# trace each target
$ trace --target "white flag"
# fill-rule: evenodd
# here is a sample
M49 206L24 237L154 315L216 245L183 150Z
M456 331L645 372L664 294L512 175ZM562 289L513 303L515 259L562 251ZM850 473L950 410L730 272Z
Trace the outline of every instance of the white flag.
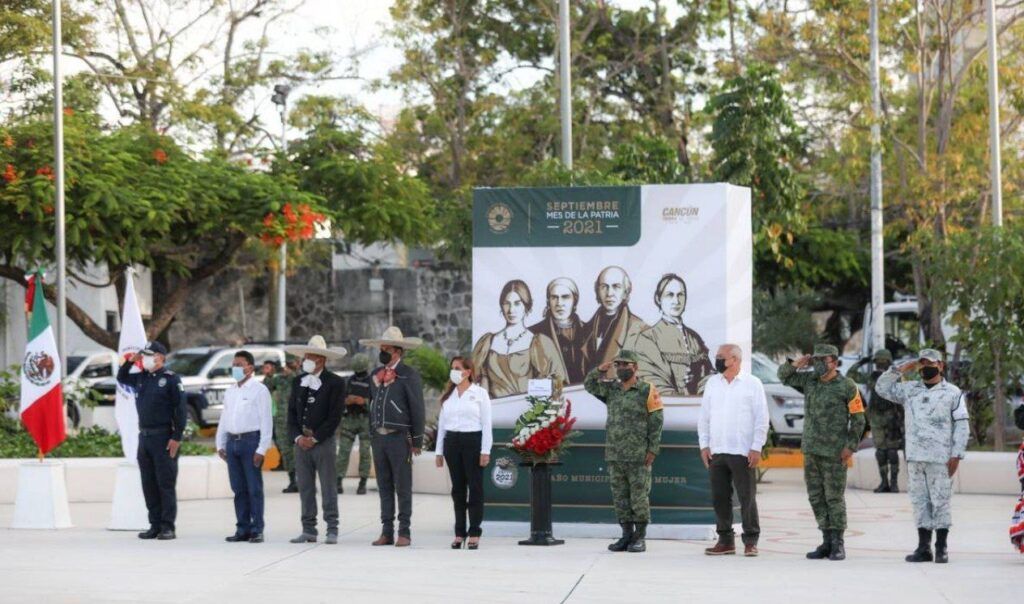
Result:
M132 273L130 269L126 272L125 296L121 316L121 329L118 347L118 354L122 363L133 356L147 345L147 340L137 300ZM134 461L137 457L138 437L138 418L134 389L118 383L116 388L115 407L115 417L121 438L122 448L124 456ZM132 367L132 373L140 372L140 367Z

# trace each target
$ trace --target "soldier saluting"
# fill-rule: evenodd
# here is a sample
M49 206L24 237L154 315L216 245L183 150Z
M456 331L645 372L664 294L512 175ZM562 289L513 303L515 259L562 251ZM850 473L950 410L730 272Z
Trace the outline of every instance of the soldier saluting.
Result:
M931 545L932 530L936 532L934 561L941 564L948 561L947 538L951 520L952 479L965 452L969 434L966 402L961 390L943 379L944 365L940 351L932 349L922 349L918 360L887 371L877 381L876 388L879 393L905 409L906 454L909 476L909 491L918 529L919 543L917 549L905 558L909 562L929 562L933 560ZM901 377L918 370L922 379L900 382Z
M807 555L807 559L845 560L844 532L847 524L845 497L847 463L859 443L865 427L864 407L856 383L838 373L838 349L831 345L816 345L812 356L804 356L795 361L789 360L778 369L778 377L786 385L801 391L805 396L805 414L801 449L804 456L804 476L810 504L823 537L823 543ZM813 372L797 372L808 365L813 366Z

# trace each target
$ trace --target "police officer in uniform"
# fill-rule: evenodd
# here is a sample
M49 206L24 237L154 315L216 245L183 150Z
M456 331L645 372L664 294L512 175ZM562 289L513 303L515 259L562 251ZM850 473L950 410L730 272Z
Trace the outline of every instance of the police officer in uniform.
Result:
M167 350L161 342L151 342L141 351L129 359L120 367L117 377L119 383L135 392L140 431L137 457L150 528L137 536L141 539L175 540L176 498L177 456L186 422L186 397L180 378L172 372L164 368ZM143 372L132 373L132 368L141 359Z
M606 456L616 516L622 529L622 538L607 547L611 551L618 552L627 551L636 553L645 551L646 528L650 520L651 467L655 458L659 452L663 425L663 403L657 390L650 382L639 381L637 375L639 356L633 350L621 349L613 361L604 363L587 374L584 381L584 389L607 405ZM614 375L606 375L614 368Z
M796 389L805 395L805 415L801 449L804 456L804 476L810 504L823 537L823 543L805 557L813 559L845 560L844 533L847 521L846 516L845 494L847 463L855 451L864 432L865 421L864 406L856 383L838 373L838 349L831 345L816 345L812 356L808 355L795 361L789 360L778 369L778 378L786 385ZM813 371L805 372L797 370L813 365Z
M337 471L337 494L343 494L343 480L347 471L353 445L358 437L359 447L359 463L358 470L360 480L356 492L359 496L365 494L372 456L371 445L370 423L367 407L371 394L371 379L368 372L371 367L370 358L364 353L354 355L351 366L354 373L348 378L345 403L345 412L340 422L338 436L339 448L336 465Z

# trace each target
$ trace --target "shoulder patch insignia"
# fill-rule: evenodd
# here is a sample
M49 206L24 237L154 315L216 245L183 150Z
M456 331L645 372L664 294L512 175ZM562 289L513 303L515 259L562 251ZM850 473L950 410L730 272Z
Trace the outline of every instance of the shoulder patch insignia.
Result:
M650 384L649 385L649 392L647 400L647 412L652 413L663 409L663 403L657 388Z
M859 390L857 390L853 398L849 401L848 405L849 413L854 414L859 413L863 413L865 410L863 402Z

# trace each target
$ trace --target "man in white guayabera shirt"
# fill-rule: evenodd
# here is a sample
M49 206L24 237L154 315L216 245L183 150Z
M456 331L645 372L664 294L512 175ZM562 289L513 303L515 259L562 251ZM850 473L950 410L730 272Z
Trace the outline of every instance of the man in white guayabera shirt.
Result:
M742 349L735 344L725 344L718 349L715 359L716 374L707 379L702 400L698 429L701 458L709 471L712 497L719 539L716 545L705 550L706 555L730 555L736 553L733 523L732 493L734 487L740 502L743 532L744 556L756 556L760 530L756 502L756 471L767 436L769 425L767 402L762 382L756 377L742 370Z

